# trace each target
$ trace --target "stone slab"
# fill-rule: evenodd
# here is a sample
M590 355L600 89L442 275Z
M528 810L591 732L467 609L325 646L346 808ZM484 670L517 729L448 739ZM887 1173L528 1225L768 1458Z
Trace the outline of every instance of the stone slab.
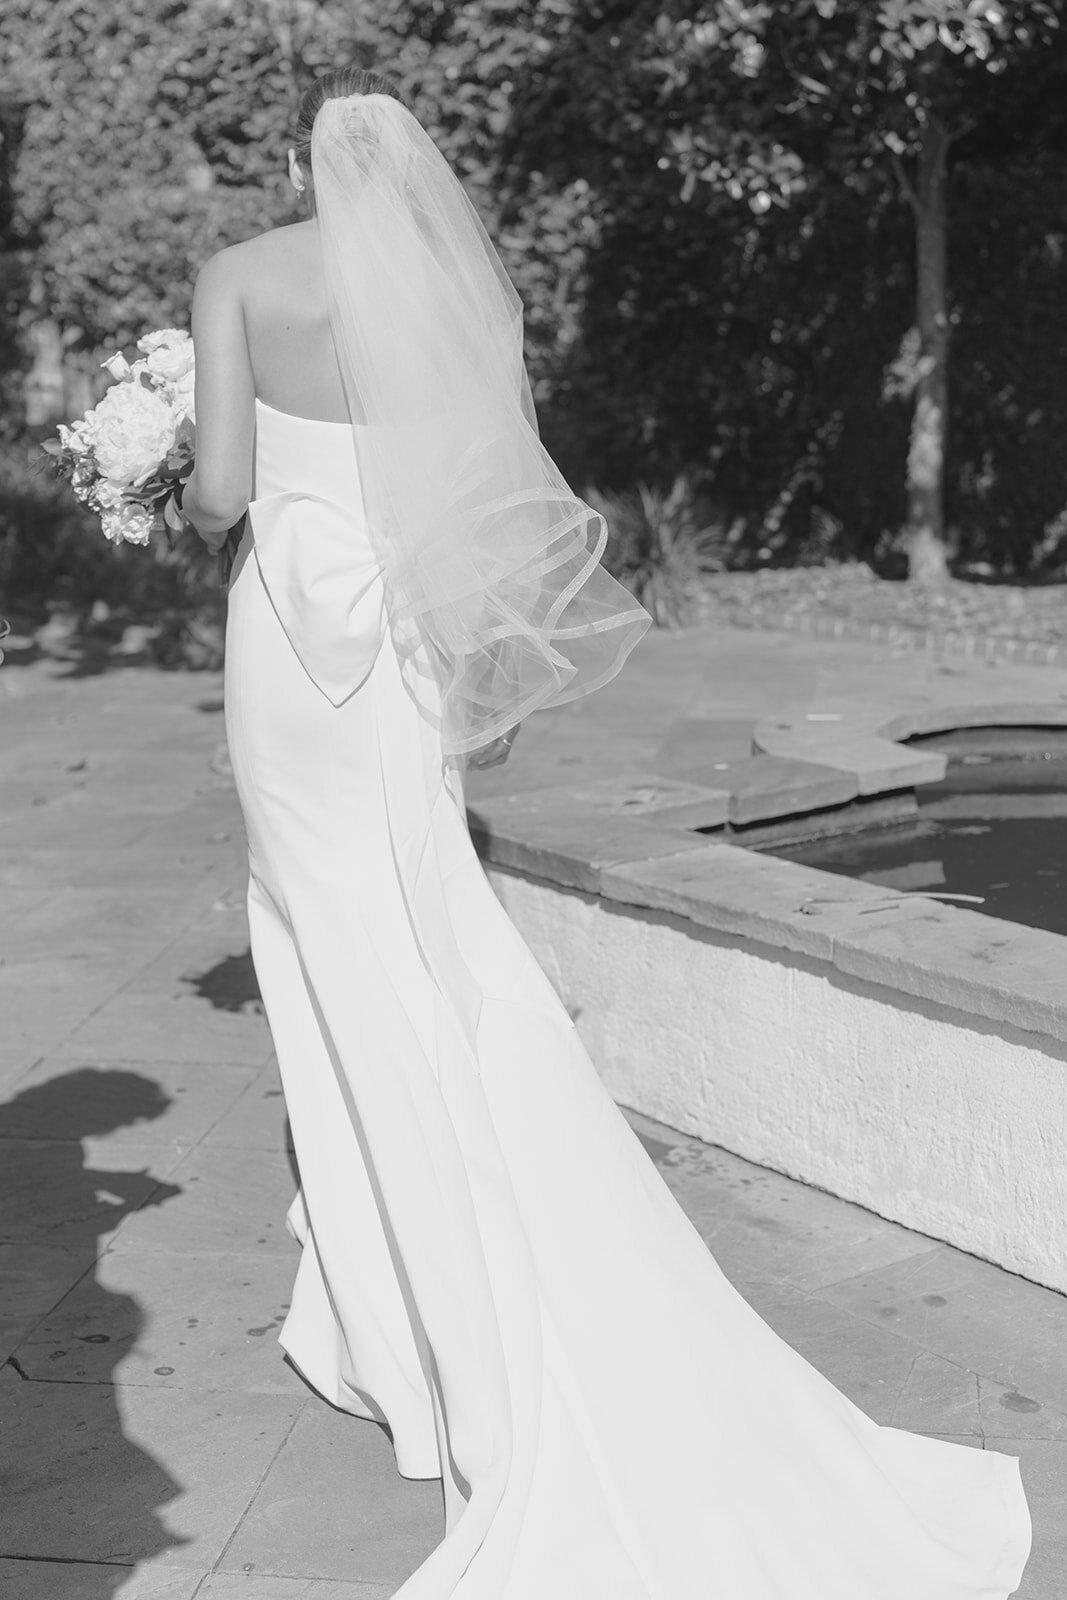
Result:
M732 824L741 826L844 804L856 798L859 791L857 781L850 774L808 761L764 755L715 765L713 770L718 786L730 793L729 819ZM704 781L710 781L712 773L702 767L699 774Z
M1067 1444L1056 1441L1033 1440L1022 1437L1005 1437L996 1439L995 1447L999 1452L1019 1458L1022 1478L1034 1525L1034 1541L1031 1555L1022 1583L1016 1592L1015 1600L1062 1600L1064 1593L1064 1576L1067 1571L1067 1518L1063 1515L1067 1500Z
M0 1018L4 1019L0 1040L0 1067L27 1066L69 1035L110 998L118 994L129 977L128 966L104 953L92 961L56 956L25 965L0 964Z
M20 963L60 954L66 958L98 956L102 948L132 959L131 968L145 965L192 923L194 914L185 895L162 891L154 883L132 888L99 889L69 888L49 894L12 923L5 918L0 933L0 954L5 964ZM19 891L8 891L2 896L4 902Z
M934 1248L937 1242L847 1202L692 1138L681 1138L656 1160L662 1176L727 1275L786 1284L805 1293L816 1293L865 1271L914 1259Z
M229 1147L203 1145L187 1153L168 1175L177 1192L165 1205L137 1212L128 1218L114 1247L118 1250L154 1251L177 1255L214 1256L249 1255L264 1251L281 1252L295 1263L297 1247L285 1228L285 1215L297 1188L295 1168L286 1155L259 1150L236 1152Z
M580 817L653 819L681 828L719 827L728 821L729 795L725 790L646 773L632 773L538 790L524 791L521 795L488 802L482 812L492 822L496 817L521 813L530 817L550 815L565 819Z
M144 978L123 989L73 1030L58 1053L103 1061L134 1061L150 1068L152 1063L169 1061L206 1062L217 1059L257 1067L264 1065L271 1051L270 1035L260 1004L252 1000L236 1006L229 1000L217 1005L197 992L197 981L210 985L212 966L208 966L183 986Z
M598 892L603 870L624 861L674 855L700 849L704 842L700 835L649 820L571 817L566 815L536 817L469 811L469 824L476 847L485 861L594 893Z
M204 1142L207 1147L224 1146L248 1150L293 1151L294 1145L285 1105L284 1096L276 1063L273 1062L259 1072L210 1131Z
M109 1385L22 1381L9 1367L0 1371L0 1396L5 1420L3 1446L8 1464L18 1463L17 1473L7 1469L2 1555L125 1565L160 1559L166 1565L204 1571L215 1562L306 1402L278 1395L176 1391L128 1386L120 1392Z
M994 1380L978 1376L979 1411L981 1431L987 1440L996 1441L1003 1437L1067 1441L1067 1393L1058 1408L1036 1400L1031 1396L1021 1393L1017 1388L999 1384Z
M393 1584L384 1585L313 1579L216 1572L208 1576L196 1594L196 1600L392 1600L397 1590Z
M828 961L833 957L838 921L832 916L812 914L812 903L819 900L866 917L912 916L910 902L872 885L805 868L729 844L704 843L702 848L671 858L646 862L634 860L602 871L599 890L606 899L667 911L705 927Z
M1062 937L916 897L906 920L898 916L865 919L837 929L832 960L841 972L975 1015L1067 1042L1067 943Z
M9 1242L58 1244L78 1249L98 1239L108 1241L130 1215L146 1208L156 1212L174 1200L175 1190L168 1177L180 1158L181 1148L138 1144L111 1145L106 1139L86 1138L83 1146L77 1142L0 1138L0 1167L3 1203L0 1215L0 1238Z
M412 1481L399 1478L391 1445L379 1426L321 1406L307 1407L271 1467L218 1567L221 1571L277 1574L398 1585L427 1557L443 1535L442 1489L439 1480Z
M261 1250L253 1255L181 1255L131 1248L105 1253L92 1271L42 1317L16 1351L20 1369L31 1379L86 1383L117 1382L154 1387L307 1395L307 1388L285 1360L276 1340L288 1306L297 1262L296 1249L287 1255Z
M849 774L855 779L859 793L866 796L942 780L947 766L947 757L936 752L911 749L889 740L876 737L862 729L850 728L847 722L802 721L791 723L769 718L758 724L755 735L757 746L769 756L808 762Z
M115 1146L126 1143L188 1146L199 1142L258 1076L261 1069L247 1063L214 1062L209 1066L186 1062L153 1061L150 1065L73 1055L69 1057L44 1059L21 1076L8 1102L0 1107L0 1132L4 1137L75 1141L91 1134L105 1137Z
M0 1595L6 1600L196 1600L204 1591L197 1588L199 1579L196 1573L150 1564L135 1567L96 1563L14 1560L0 1559Z
M1 1243L0 1248L0 1365L4 1362L43 1317L52 1310L94 1264L95 1252L90 1243L80 1246Z
M979 1392L983 1380L977 1374L928 1351L921 1351L917 1356L887 1420L890 1425L909 1430L982 1438L986 1434L980 1409Z
M696 771L716 770L714 764L747 759L755 754L753 739L756 722L755 718L725 718L686 716L675 721L655 752L651 763L654 772L684 776Z
M1058 1413L1067 1410L1067 1297L1051 1293L1026 1280L944 1245L913 1261L893 1264L828 1288L824 1296L834 1304L963 1367L993 1379L1007 1391L1018 1393Z

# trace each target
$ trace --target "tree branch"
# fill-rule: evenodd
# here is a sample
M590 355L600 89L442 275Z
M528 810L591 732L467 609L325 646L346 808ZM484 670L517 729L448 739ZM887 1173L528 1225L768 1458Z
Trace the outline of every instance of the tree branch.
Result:
M910 206L917 217L920 208L918 194L909 179L900 156L894 151L890 150L890 159L903 196Z
M954 144L965 137L978 126L978 118L968 118L957 128L946 132L945 139L946 147Z

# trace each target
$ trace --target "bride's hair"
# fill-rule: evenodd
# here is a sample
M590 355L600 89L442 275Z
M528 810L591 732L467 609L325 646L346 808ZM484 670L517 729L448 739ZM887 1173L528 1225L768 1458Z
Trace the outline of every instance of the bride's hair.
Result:
M373 70L349 66L327 72L316 79L303 94L298 108L294 142L296 158L303 166L310 167L312 129L318 112L327 100L358 95L384 94L406 104L405 98L398 86L383 74Z

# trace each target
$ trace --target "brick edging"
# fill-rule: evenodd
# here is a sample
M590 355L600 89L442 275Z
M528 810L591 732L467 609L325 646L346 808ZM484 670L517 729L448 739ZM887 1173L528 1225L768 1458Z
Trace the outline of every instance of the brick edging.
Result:
M726 625L753 631L786 631L816 638L911 646L934 655L952 655L991 662L1019 663L1044 667L1067 667L1067 645L1053 645L977 632L966 632L956 629L924 629L900 623L869 622L845 617L828 617L788 611L774 612L761 611L758 622L731 615L718 615L713 604L705 614L708 621L720 620Z

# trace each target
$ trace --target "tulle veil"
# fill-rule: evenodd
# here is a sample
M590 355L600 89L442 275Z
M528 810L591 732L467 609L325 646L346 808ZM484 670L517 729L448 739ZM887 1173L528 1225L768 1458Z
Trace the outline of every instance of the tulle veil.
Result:
M649 624L647 612L599 565L608 534L603 517L572 492L540 440L524 359L522 304L471 202L446 160L413 114L391 95L373 94L326 100L314 119L311 161L331 324L353 426L368 524L385 572L392 632L400 658L433 682L432 705L447 754L476 751L536 709L574 699L611 680Z

